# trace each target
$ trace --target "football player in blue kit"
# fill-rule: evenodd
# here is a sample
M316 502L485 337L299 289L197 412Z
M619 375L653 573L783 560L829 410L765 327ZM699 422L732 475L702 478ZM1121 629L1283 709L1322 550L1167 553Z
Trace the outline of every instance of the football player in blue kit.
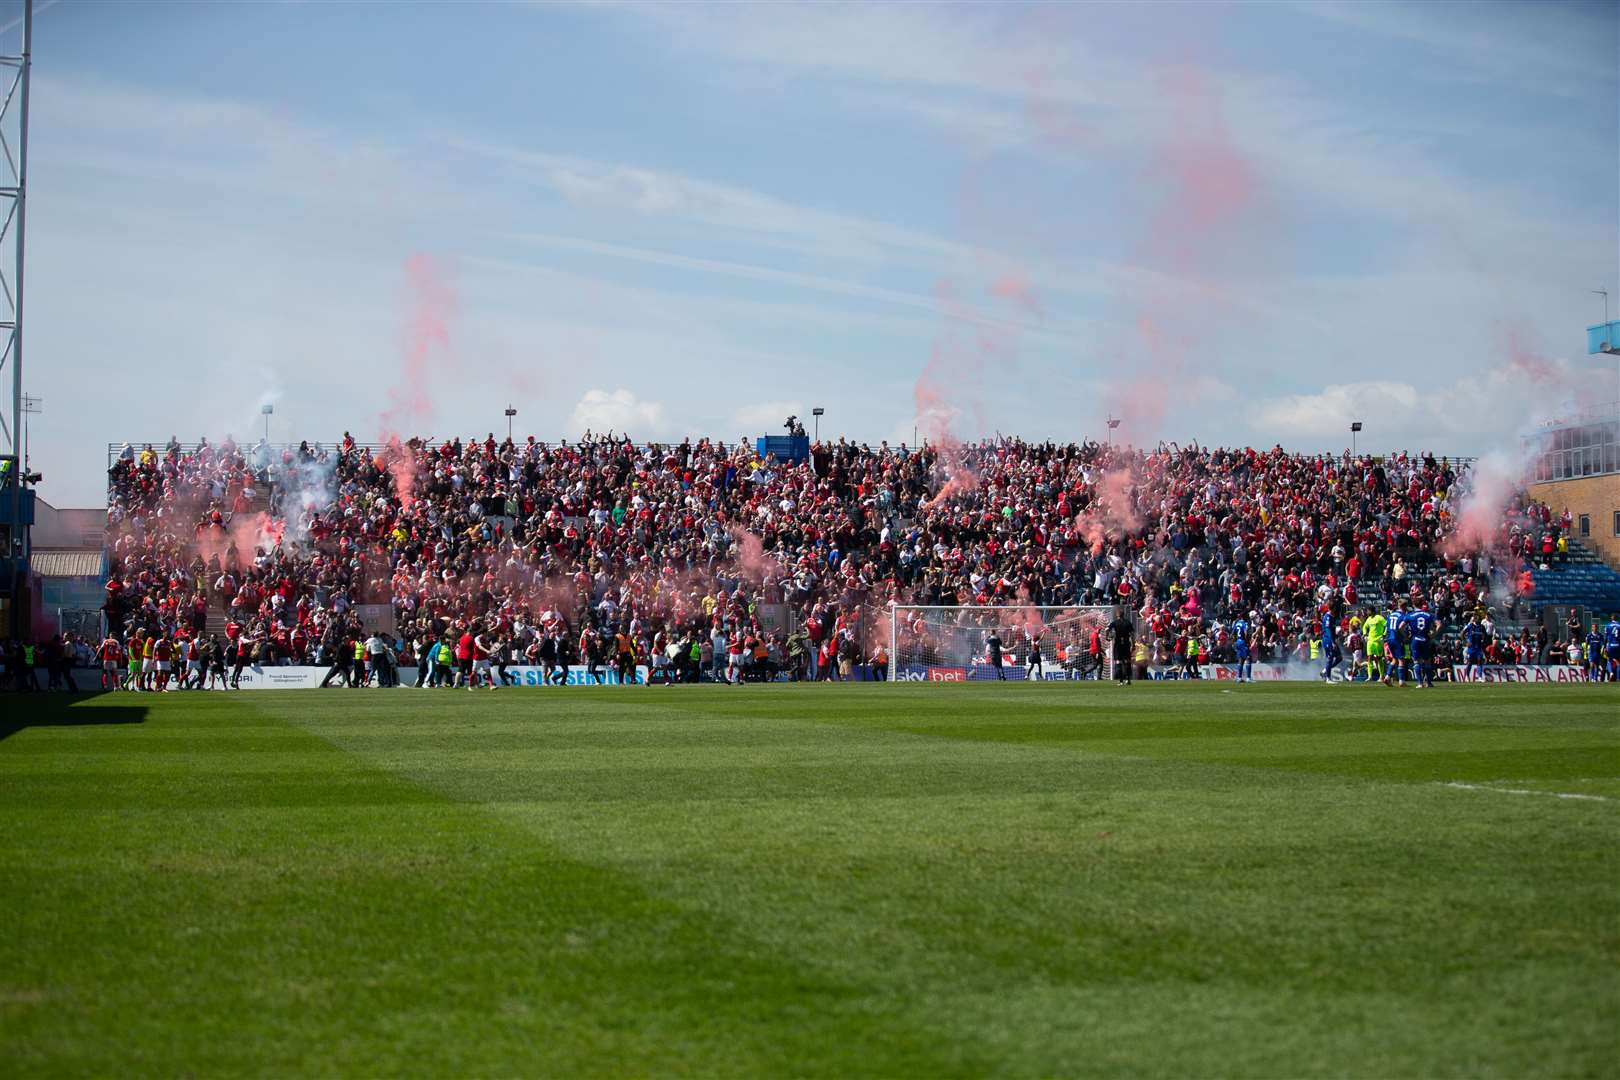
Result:
M1387 618L1388 634L1389 667L1383 679L1384 685L1392 686L1392 678L1404 686L1406 680L1410 656L1411 625L1410 620L1409 601L1403 599Z
M1434 679L1433 646L1432 638L1438 626L1435 616L1423 605L1409 615L1411 630L1411 652L1417 688L1432 688Z
M1337 628L1331 605L1323 608L1321 619L1321 647L1324 660L1324 667L1321 677L1324 682L1331 682L1334 669L1342 659L1342 653L1337 643L1336 632Z
M1485 658L1485 649L1487 633L1477 614L1470 614L1469 620L1462 630L1462 641L1464 648L1465 675L1482 677Z
M1620 681L1620 617L1612 617L1603 629L1605 660L1604 671L1609 682Z
M1240 616L1232 622L1233 646L1236 661L1238 682L1252 682L1253 661L1250 640L1251 626L1249 619L1256 615L1251 611L1248 618Z

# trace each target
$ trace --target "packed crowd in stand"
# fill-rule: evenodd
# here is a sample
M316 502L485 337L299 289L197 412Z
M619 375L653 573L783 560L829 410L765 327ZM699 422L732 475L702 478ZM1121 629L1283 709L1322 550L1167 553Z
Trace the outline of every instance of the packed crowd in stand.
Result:
M1456 529L1462 466L1424 455L1322 456L1164 444L1154 450L1002 440L941 448L818 442L805 462L782 463L742 441L642 445L607 435L559 444L472 439L359 446L347 434L337 444L124 447L109 471L107 623L100 659L120 665L159 641L177 674L220 667L223 684L244 664L319 664L348 685L417 666L423 685L498 685L507 664L538 664L559 679L574 664L598 678L647 666L655 681L756 677L837 678L888 666L889 605L1116 605L1132 614L1150 665L1231 659L1233 622L1247 621L1255 660L1306 659L1321 645L1323 612L1349 647L1365 614L1406 599L1431 609L1442 626L1460 627L1472 612L1509 619L1534 598L1526 561L1558 550L1570 524L1521 496L1501 515L1494 535L1463 544ZM1533 662L1554 646L1525 632L1492 636L1493 655Z

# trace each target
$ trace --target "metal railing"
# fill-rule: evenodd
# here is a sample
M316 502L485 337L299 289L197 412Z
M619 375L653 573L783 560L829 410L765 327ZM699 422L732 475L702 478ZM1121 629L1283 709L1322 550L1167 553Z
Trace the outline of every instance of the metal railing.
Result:
M136 461L149 449L160 461L170 453L171 445L167 440L152 442L107 443L107 466L110 470L120 458L126 445L130 447L132 455ZM297 454L304 444L298 443L262 443L254 442L236 442L232 452L248 460L263 452L276 462L285 453ZM206 447L219 455L224 443L172 443L174 452L183 457L197 455ZM372 456L389 449L392 443L356 441L352 445L353 451ZM323 442L308 442L309 449L317 455L322 452L339 453L342 446L341 441ZM533 445L542 450L580 446L584 440L537 441ZM681 444L665 442L631 442L634 449L672 449ZM422 441L423 454L436 454L444 440L428 439ZM525 437L523 441L513 440L513 446L523 451L530 445ZM464 448L474 443L463 442ZM505 443L497 441L498 448Z
M171 451L169 441L164 440L147 442L107 443L107 468L113 468L126 446L130 447L132 455L137 461L149 449L161 460ZM262 444L256 441L235 443L233 452L247 459L262 451L277 461L284 453L298 453L304 444L280 442ZM217 454L221 452L224 443L173 443L175 452L182 456L195 456L206 446ZM1433 460L1445 466L1469 468L1479 457L1470 455L1435 455ZM374 456L388 449L392 443L357 441L351 445L355 451ZM532 445L543 450L581 445L583 440L537 441ZM309 450L317 454L324 452L340 453L341 441L308 443ZM639 442L630 444L636 449L673 449L682 444L675 442ZM1362 453L1356 456L1381 465L1393 461L1394 455ZM1345 456L1339 453L1291 455L1307 459L1340 460ZM444 440L428 439L422 442L424 453L435 453ZM513 446L522 451L531 445L525 441L514 441ZM1423 461L1421 456L1408 453L1408 460ZM711 445L722 440L708 439ZM691 442L694 447L702 440ZM984 449L994 449L988 443Z

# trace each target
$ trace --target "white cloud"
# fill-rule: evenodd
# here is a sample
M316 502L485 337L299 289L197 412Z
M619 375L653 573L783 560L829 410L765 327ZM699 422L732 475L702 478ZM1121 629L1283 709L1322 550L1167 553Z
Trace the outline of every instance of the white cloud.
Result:
M631 390L620 388L612 391L597 389L588 389L573 409L570 420L571 427L577 435L588 430L594 433L616 432L639 439L658 438L671 432L662 403L640 400Z
M1343 0L1311 0L1290 5L1293 11L1347 27L1427 46L1483 81L1520 82L1569 96L1584 92L1583 81L1614 78L1613 27L1601 5L1483 4L1470 7L1467 19L1456 18L1457 9L1442 5L1348 3Z
M1249 408L1249 423L1254 430L1273 438L1329 438L1341 435L1348 441L1349 424L1354 420L1373 421L1383 429L1407 430L1428 413L1424 397L1413 384L1393 381L1368 381L1325 386L1320 392L1285 396L1259 401Z
M1206 406L1231 402L1239 397L1237 388L1225 381L1212 375L1200 374L1187 379L1182 395L1184 399L1200 406Z
M547 250L600 256L650 265L719 275L783 287L794 293L813 292L914 309L941 318L999 330L1027 334L1032 339L1060 347L1076 347L1087 340L1087 321L1071 319L1049 321L997 314L1006 306L975 308L941 302L940 296L860 284L827 276L780 270L772 267L684 255L671 252L551 234L519 233L509 237ZM981 261L992 268L998 263L988 256Z
M1452 382L1426 386L1395 380L1376 380L1328 385L1318 392L1263 399L1250 405L1245 417L1258 443L1297 440L1332 446L1349 443L1349 424L1358 420L1367 425L1361 446L1428 448L1462 446L1472 453L1492 451L1517 454L1521 437L1540 424L1578 410L1584 382L1579 369L1563 360L1538 357L1513 348L1511 359L1485 371L1464 376Z
M443 140L452 149L516 168L519 178L550 188L577 206L629 211L639 216L674 220L749 234L754 240L847 257L861 257L936 270L955 265L972 254L971 247L912 228L784 200L766 193L671 171L593 160L454 136Z
M338 207L345 211L387 216L400 204L442 199L445 210L468 205L455 184L445 182L436 165L423 165L399 137L370 133L363 137L326 124L318 118L229 98L180 93L85 77L34 76L36 128L31 130L31 156L43 160L54 183L59 176L78 182L102 177L161 182L166 186L199 185L219 192L222 204L262 210L261 204Z
M628 208L650 216L673 215L683 212L690 201L680 185L672 182L667 176L649 170L615 166L603 172L593 174L566 167L558 167L549 171L550 183L569 200L578 204Z
M1130 100L1140 69L1123 58L1087 46L1078 34L1065 34L1060 47L1047 40L1061 22L1007 18L1002 10L908 4L758 5L648 3L604 7L640 18L661 45L677 51L705 54L756 67L768 77L808 73L822 79L879 85L913 85L931 90L1023 96L1037 85L1043 96L1075 105Z
M777 433L789 414L798 416L809 425L803 404L797 400L789 401L766 401L741 407L732 414L732 424L745 432Z

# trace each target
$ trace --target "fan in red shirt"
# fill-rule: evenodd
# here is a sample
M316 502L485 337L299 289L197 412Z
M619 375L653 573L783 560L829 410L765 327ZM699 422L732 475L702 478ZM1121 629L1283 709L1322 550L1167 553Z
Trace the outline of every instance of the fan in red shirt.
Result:
M116 638L109 636L102 643L99 649L99 655L102 662L101 689L115 691L122 688L122 669L124 658L123 648Z
M167 692L172 666L174 646L168 637L164 636L156 639L153 644L153 658L155 662L155 676L156 680L155 689L159 692Z
M459 671L455 685L471 688L474 656L474 635L471 628L466 628L458 638L456 648L456 657Z

